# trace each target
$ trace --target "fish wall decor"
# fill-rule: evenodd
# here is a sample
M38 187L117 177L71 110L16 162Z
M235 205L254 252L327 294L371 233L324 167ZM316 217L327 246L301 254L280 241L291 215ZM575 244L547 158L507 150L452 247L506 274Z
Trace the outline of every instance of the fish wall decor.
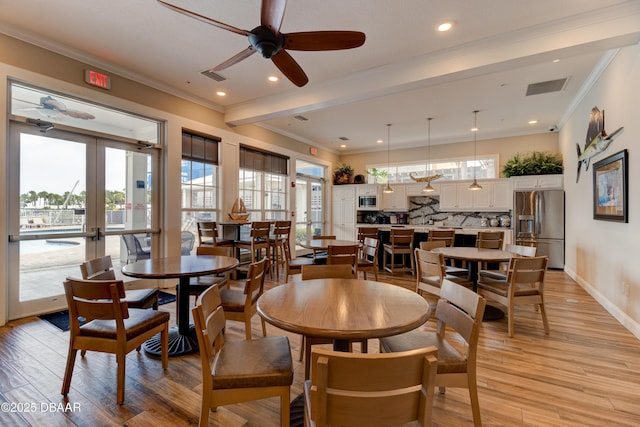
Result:
M596 105L591 111L584 149L582 152L579 144L576 144L577 148L578 159L576 183L579 181L582 164L585 164L585 170L588 170L591 158L606 150L616 137L620 135L623 131L625 127L621 127L608 136L604 129L604 110L600 111Z

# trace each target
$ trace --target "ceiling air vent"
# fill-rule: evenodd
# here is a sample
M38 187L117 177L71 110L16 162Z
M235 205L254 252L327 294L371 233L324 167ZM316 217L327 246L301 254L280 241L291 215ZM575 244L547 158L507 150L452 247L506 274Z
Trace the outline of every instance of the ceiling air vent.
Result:
M527 89L526 96L542 94L560 91L564 88L569 78L564 78L560 79L543 82L529 84Z
M210 70L206 70L206 71L201 72L201 74L218 82L221 82L227 80L225 77Z
M349 138L347 137L342 136L342 137L337 138L341 140L344 141L349 141Z
M309 119L301 115L297 115L293 117L296 118L294 119L301 121L308 121Z

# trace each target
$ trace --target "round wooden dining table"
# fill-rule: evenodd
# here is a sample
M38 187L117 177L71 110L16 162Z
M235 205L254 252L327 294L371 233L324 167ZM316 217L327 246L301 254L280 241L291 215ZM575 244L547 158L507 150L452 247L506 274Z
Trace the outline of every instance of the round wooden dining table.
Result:
M264 320L281 329L307 336L329 338L333 340L335 350L348 351L350 341L391 336L412 330L423 324L429 319L431 312L430 304L417 293L393 284L357 279L318 279L281 285L267 291L257 301L257 311Z
M189 309L189 294L190 278L221 273L236 267L240 263L236 258L224 256L204 255L189 255L187 256L179 256L141 260L122 267L122 274L132 277L150 279L168 279L175 278L179 279L178 303L176 304L177 316L177 328L171 328L169 335L169 356L178 356L198 351L198 344L194 329L190 324ZM155 337L144 343L145 352L156 355L161 355L160 338Z
M512 252L496 249L469 247L457 247L441 247L432 249L432 252L441 253L447 258L467 261L468 279L472 282L474 291L477 291L478 271L478 266L480 262L507 262L515 255ZM485 313L482 320L497 320L504 317L504 312L497 307L487 304L485 308Z

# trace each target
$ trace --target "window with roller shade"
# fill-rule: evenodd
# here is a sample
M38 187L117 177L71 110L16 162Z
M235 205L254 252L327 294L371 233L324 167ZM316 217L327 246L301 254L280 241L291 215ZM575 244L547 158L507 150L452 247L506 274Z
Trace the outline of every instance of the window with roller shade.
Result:
M240 145L239 196L243 201L248 212L250 221L273 220L287 220L288 175L289 157Z
M219 170L218 166L219 160L219 145L220 139L191 131L183 130L182 137L181 195L182 217L182 230L191 232L197 235L197 221L218 221L219 215Z

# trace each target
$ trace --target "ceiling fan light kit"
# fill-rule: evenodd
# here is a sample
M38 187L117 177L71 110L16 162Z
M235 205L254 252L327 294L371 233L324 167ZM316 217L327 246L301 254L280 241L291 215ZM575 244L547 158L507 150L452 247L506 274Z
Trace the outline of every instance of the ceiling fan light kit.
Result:
M250 46L222 63L211 69L211 71L220 71L245 59L257 51L266 59L271 59L278 69L296 86L301 87L308 83L308 78L300 66L286 50L313 51L340 50L355 48L363 45L366 38L364 33L355 31L315 31L288 33L279 33L286 6L286 0L262 0L261 9L261 25L256 27L252 31L243 30L171 4L161 0L156 0L162 5L174 11L222 29L242 35L247 36Z

